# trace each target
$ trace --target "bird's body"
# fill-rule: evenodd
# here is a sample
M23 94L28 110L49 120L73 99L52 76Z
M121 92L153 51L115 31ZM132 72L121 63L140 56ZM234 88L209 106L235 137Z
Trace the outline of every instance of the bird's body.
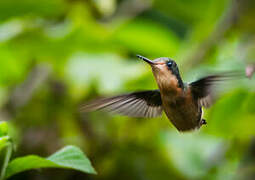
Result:
M192 96L191 90L188 84L184 84L180 76L177 78L175 74L167 69L169 68L163 64L156 67L152 66L152 70L160 91L163 109L169 119L179 131L185 131L201 127L201 116L202 112L201 107L198 103ZM161 58L163 61L169 59ZM179 75L179 71L175 73Z
M153 61L141 56L137 56L151 65L153 74L159 88L158 90L153 90L130 93L118 96L96 100L82 107L84 111L91 111L100 109L133 117L156 117L161 115L163 110L169 119L179 131L186 131L198 129L207 122L202 117L202 107L208 107L212 104L213 94L211 89L214 83L216 82L227 79L234 74L229 73L207 76L191 83L183 83L179 71L177 64L169 58L159 58Z
M194 101L194 100L191 94L190 89L187 88L187 89L178 94L166 93L162 93L161 97L163 109L169 119L179 131L185 131L198 128L202 125L201 120L202 122L201 116L202 112L201 108L198 104L198 102Z

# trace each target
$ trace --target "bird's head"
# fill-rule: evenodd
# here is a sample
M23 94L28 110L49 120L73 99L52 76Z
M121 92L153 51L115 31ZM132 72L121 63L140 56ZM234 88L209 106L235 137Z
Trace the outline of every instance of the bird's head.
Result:
M165 57L158 58L154 60L151 60L145 57L138 55L136 56L148 63L151 67L155 78L159 86L159 87L165 84L169 84L173 86L172 87L176 86L180 88L183 88L183 83L180 76L178 67L175 61L169 58Z

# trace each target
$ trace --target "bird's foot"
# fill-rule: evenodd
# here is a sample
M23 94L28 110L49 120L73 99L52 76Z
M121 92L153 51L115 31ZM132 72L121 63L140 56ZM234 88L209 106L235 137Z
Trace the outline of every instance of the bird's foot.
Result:
M206 125L207 123L205 119L202 119L200 123L202 124L200 125Z

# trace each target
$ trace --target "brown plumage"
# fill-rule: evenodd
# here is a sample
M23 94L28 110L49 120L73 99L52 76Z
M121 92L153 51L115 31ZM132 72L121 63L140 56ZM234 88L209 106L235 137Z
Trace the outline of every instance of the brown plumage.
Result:
M204 77L191 83L183 83L179 71L177 64L171 58L159 58L152 61L144 57L138 55L139 58L150 64L156 81L159 88L158 90L151 90L131 93L108 98L98 99L87 104L81 109L85 112L99 110L103 110L133 117L148 117L148 118L160 116L163 110L169 119L179 131L187 131L195 129L199 129L202 125L207 123L202 117L202 107L209 107L213 101L213 93L212 89L213 85L222 80L227 80L240 75L239 73L229 72Z

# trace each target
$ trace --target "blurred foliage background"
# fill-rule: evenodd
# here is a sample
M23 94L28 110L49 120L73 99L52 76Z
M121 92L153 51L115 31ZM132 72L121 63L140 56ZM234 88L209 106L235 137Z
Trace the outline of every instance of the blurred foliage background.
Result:
M182 134L176 130L166 117L151 119L131 118L120 116L113 116L103 112L85 113L78 112L81 104L99 96L107 96L132 91L157 88L149 66L134 57L137 53L152 59L159 57L170 57L176 60L184 80L189 82L211 71L236 70L244 70L255 66L255 1L249 0L92 0L0 0L0 119L11 122L13 138L18 147L15 156L34 154L47 156L66 144L74 144L82 148L91 160L99 175L86 175L69 170L53 170L31 171L16 175L11 179L93 179L97 180L116 179L152 180L161 179L255 179L255 87L254 78L239 79L225 84L221 89L224 90L220 98L212 108L205 111L205 119L209 123L198 131Z

